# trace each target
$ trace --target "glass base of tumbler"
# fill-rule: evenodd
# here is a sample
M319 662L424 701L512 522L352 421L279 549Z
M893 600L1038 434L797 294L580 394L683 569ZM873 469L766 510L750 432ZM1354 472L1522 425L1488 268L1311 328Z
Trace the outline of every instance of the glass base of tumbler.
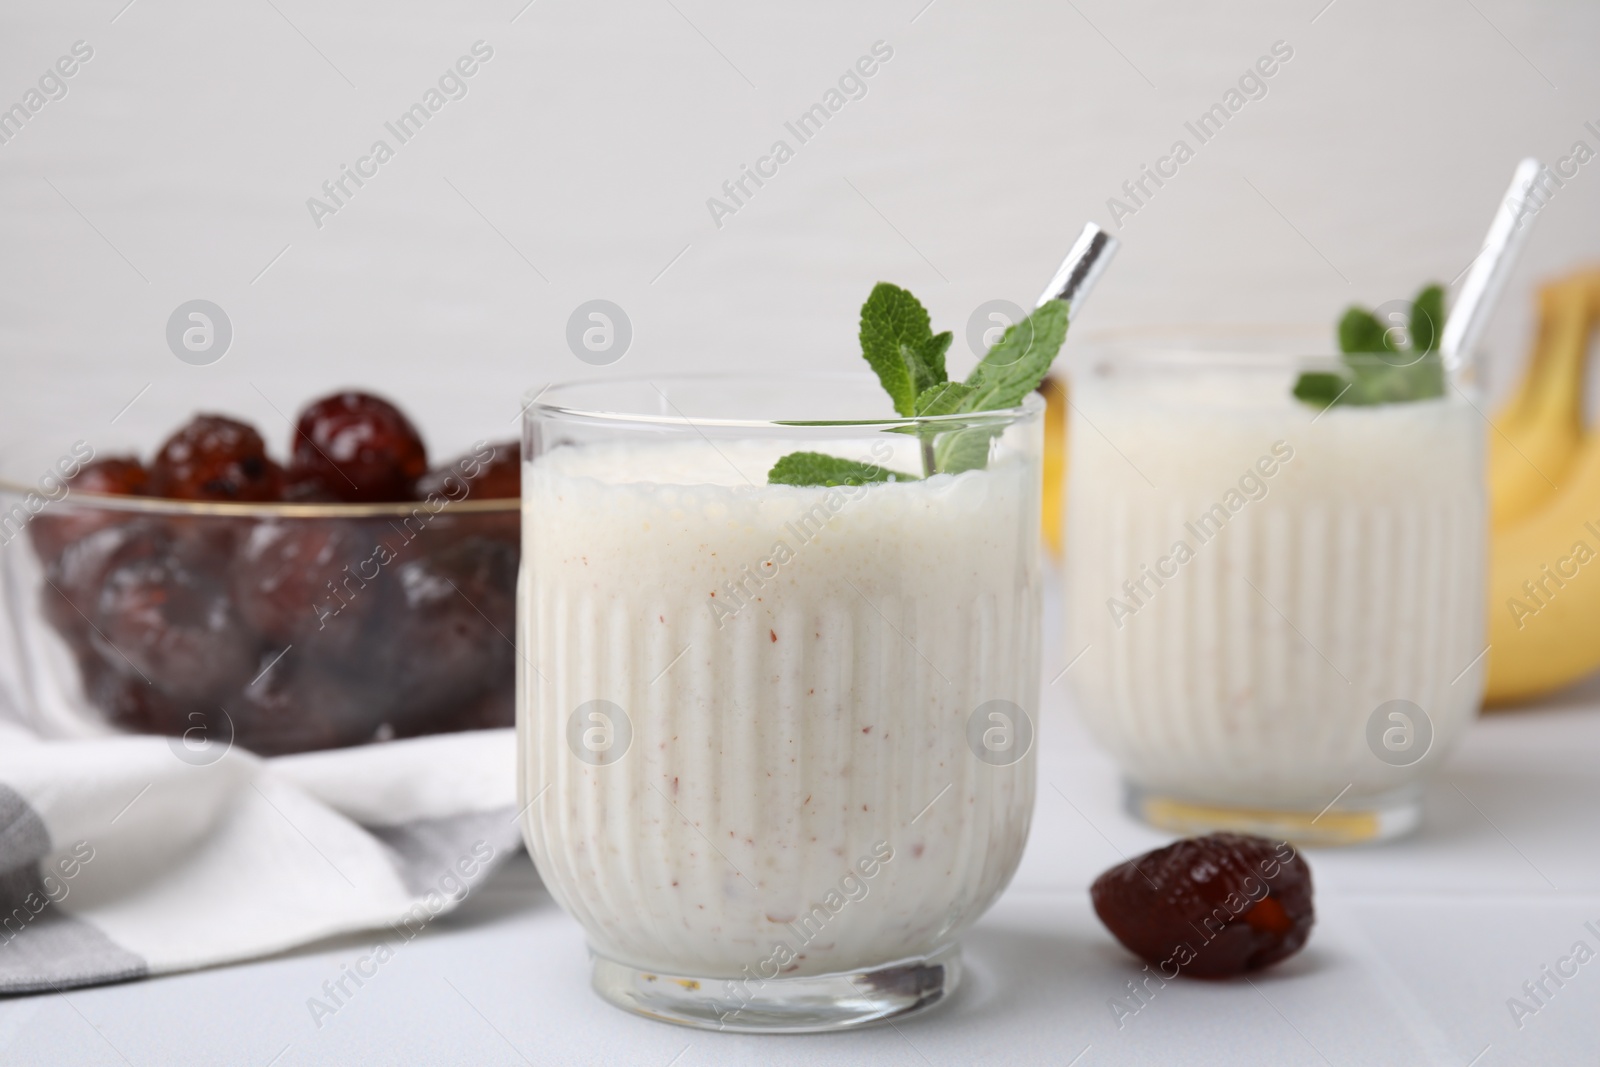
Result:
M1125 794L1126 807L1133 816L1156 828L1185 836L1227 830L1312 846L1345 845L1386 841L1415 831L1421 820L1421 787L1416 786L1374 797L1354 799L1346 797L1320 810L1279 810L1268 808L1222 806L1169 796L1126 781Z
M961 972L960 945L952 944L927 956L905 960L863 972L769 979L700 978L644 971L594 953L592 984L601 997L617 1006L647 1017L700 1029L753 1033L806 1033L853 1029L919 1014L947 999L957 987Z

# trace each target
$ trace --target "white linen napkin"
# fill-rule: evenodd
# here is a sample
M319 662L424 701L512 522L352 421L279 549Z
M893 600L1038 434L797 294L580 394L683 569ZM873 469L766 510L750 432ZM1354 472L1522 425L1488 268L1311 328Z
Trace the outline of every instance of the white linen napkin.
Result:
M181 742L144 735L42 741L18 726L0 721L0 994L44 991L166 973L259 957L337 934L382 929L385 942L408 941L463 898L521 844L515 811L514 733L508 729L443 735L267 759L236 748L201 760L180 758Z

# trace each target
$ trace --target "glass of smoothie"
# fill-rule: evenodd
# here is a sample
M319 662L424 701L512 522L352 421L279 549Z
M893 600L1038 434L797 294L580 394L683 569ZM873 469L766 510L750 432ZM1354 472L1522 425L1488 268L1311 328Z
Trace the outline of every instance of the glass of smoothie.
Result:
M1192 329L1125 334L1099 342L1072 373L1065 554L1068 676L1081 717L1122 768L1130 809L1143 820L1178 833L1230 828L1310 843L1344 843L1391 838L1418 825L1423 781L1449 753L1477 712L1484 679L1487 499L1484 478L1484 421L1470 383L1452 382L1430 400L1321 407L1295 397L1299 374L1337 365L1327 341L1282 333Z
M575 382L531 396L524 418L524 550L519 589L519 769L524 836L544 883L588 935L596 990L609 1001L642 1014L699 1027L747 1031L825 1031L899 1017L946 999L960 979L958 939L1008 884L1023 850L1034 799L1033 733L1039 686L1040 579L1039 525L1042 402L1032 394L1018 408L933 418L884 418L885 393L870 375L784 377L764 374ZM768 484L775 461L798 450L858 461L878 480L836 486ZM977 469L922 477L925 459L957 433L989 452Z

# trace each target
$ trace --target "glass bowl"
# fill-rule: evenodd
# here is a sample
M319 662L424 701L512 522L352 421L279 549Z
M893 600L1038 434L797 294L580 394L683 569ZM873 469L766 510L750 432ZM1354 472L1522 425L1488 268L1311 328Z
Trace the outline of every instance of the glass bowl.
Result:
M394 737L511 725L514 719L515 581L520 557L518 499L471 499L467 482L450 478L422 501L386 504L207 503L71 491L64 479L48 475L35 485L0 480L0 694L5 714L49 738L121 731L171 735L192 746L221 741L267 755L331 748Z

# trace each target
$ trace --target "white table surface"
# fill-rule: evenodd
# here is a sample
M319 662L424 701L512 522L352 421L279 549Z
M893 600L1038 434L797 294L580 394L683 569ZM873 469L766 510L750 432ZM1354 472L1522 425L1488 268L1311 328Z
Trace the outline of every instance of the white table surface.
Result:
M1111 938L1091 910L1086 887L1104 868L1169 840L1124 814L1116 770L1080 729L1063 682L1046 688L1039 733L1039 792L1028 849L1011 887L963 941L967 972L952 1002L909 1022L846 1035L759 1037L701 1032L634 1017L604 1003L590 991L583 933L544 892L525 854L399 951L332 1016L316 1021L307 1002L374 943L359 937L252 964L106 987L0 1001L0 1065L247 1065L620 1064L654 1067L851 1064L928 1065L1116 1064L1421 1065L1592 1064L1600 1052L1600 956L1586 965L1518 1028L1506 1001L1581 940L1600 950L1585 922L1600 923L1600 678L1538 707L1481 718L1427 790L1423 828L1411 838L1385 845L1305 851L1313 872L1317 922L1304 952L1248 981L1176 980L1121 1026L1109 1003L1143 967ZM1047 632L1045 678L1065 664Z

